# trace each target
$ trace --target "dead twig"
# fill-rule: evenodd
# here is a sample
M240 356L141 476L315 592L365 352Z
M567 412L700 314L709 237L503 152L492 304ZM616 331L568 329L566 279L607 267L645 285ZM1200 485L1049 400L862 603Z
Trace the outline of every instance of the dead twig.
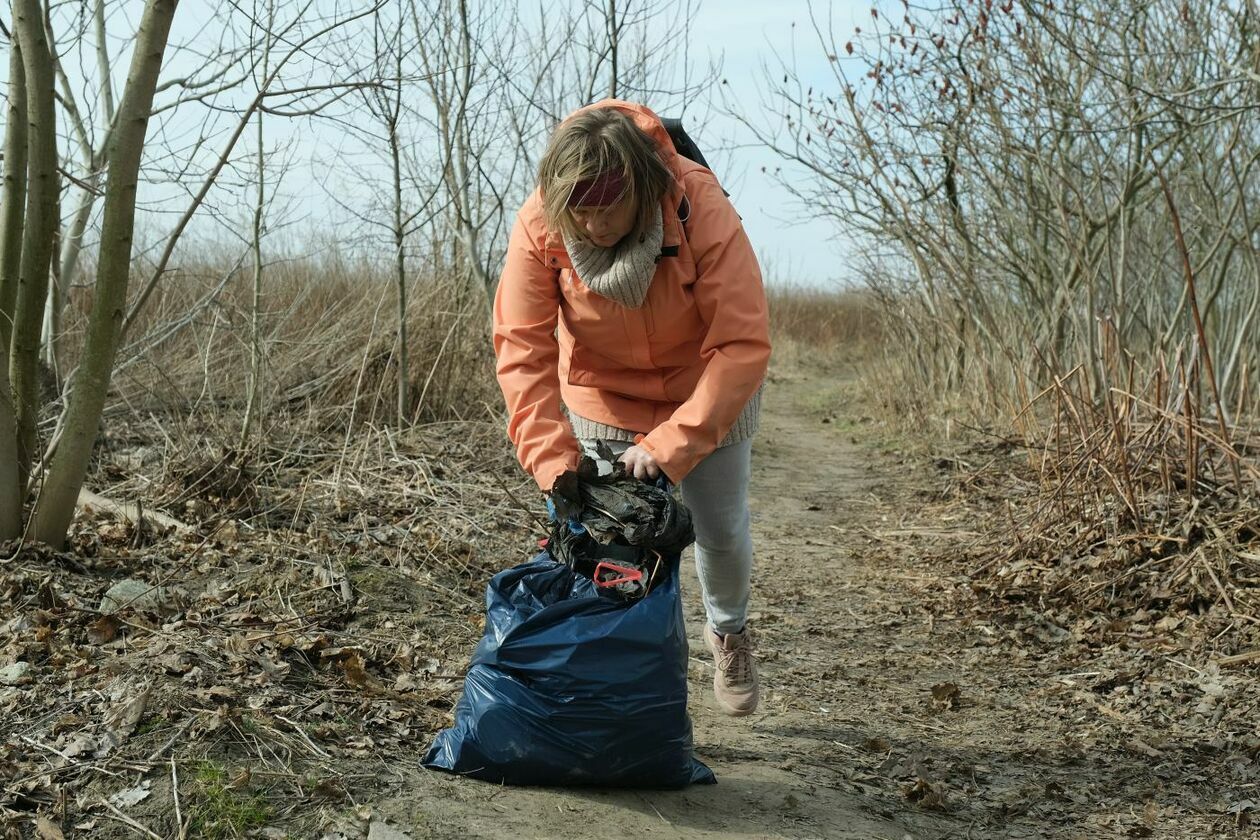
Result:
M1238 654L1222 657L1214 661L1219 667L1231 667L1248 664L1253 662L1260 661L1260 649L1257 649Z
M179 783L175 759L172 755L170 759L170 764L172 783L172 793L175 807L176 823L178 827L178 840L185 840L187 827L184 822L182 815L179 791Z
M163 838L133 818L127 815L110 803L104 798L100 798L99 803L108 809L112 814L106 815L131 827L142 833L153 840L163 840Z

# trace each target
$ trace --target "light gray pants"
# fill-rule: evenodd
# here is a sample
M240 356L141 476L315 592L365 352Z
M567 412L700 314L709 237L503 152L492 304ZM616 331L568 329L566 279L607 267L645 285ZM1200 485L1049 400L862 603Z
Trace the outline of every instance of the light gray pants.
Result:
M696 568L709 623L721 634L743 631L747 616L753 555L748 498L752 441L748 440L718 449L701 461L681 483L682 501L691 511L696 534L695 553ZM632 444L622 441L606 441L614 454L618 457ZM594 440L582 440L583 447L593 452Z

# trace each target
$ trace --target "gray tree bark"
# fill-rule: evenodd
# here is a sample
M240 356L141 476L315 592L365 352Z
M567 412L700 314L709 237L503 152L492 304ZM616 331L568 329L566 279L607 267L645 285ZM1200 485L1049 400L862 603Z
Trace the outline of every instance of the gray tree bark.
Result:
M27 150L25 79L18 37L15 31L10 42L9 91L4 150L4 178L3 197L0 201L0 541L20 537L23 496L17 449L16 419L9 376L9 345L11 338L24 223L23 208L25 202Z
M54 69L61 85L61 106L78 141L85 173L75 209L62 233L60 250L45 312L43 347L44 359L56 377L59 387L61 381L64 338L61 327L64 310L77 272L84 236L104 180L105 154L114 122L115 108L112 90L112 75L105 18L105 0L95 0L93 19L95 34L95 50L100 91L100 121L105 130L104 136L98 143L89 135L72 86L59 56L53 54Z
M18 33L26 86L28 166L25 220L10 347L9 368L17 430L17 454L19 482L25 486L36 448L36 427L40 405L38 366L44 307L54 242L59 221L58 159L54 104L55 76L43 21L43 4L37 0L15 0L13 7L14 30Z
M392 168L394 213L393 226L398 312L398 382L397 401L398 419L400 426L407 422L409 402L409 365L405 239L405 226L403 209L402 174L397 118L398 114L397 108L389 125L389 138ZM396 105L400 107L401 89L401 67L399 67Z
M26 91L21 52L16 32L12 34L9 68L9 95L5 129L4 164L4 188L0 211L0 341L6 360L11 339L21 255L27 175L27 146ZM4 372L7 378L7 361Z
M59 547L64 541L87 470L107 392L124 317L130 266L138 177L148 121L177 0L147 0L108 155L109 165L102 216L101 240L94 299L87 330L84 353L71 388L61 439L49 467L49 473L35 508L33 534L37 540Z
M261 305L264 265L261 249L266 196L263 120L263 111L259 110L255 115L257 147L256 151L257 169L256 199L253 217L252 234L253 269L250 314L250 363L245 414L237 449L244 450L248 447L260 408L263 368ZM267 52L264 56L263 75L266 76Z
M22 515L24 495L24 486L21 481L17 453L17 428L8 373L8 349L0 345L0 542L20 537L22 529Z

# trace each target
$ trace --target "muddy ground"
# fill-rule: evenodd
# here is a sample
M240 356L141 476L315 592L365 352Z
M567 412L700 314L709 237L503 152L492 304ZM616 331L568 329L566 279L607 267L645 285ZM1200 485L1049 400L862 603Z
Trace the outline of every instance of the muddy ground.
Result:
M720 783L676 792L506 788L425 771L416 760L450 715L460 672L479 635L477 595L496 558L469 559L454 578L429 574L412 535L395 544L391 563L346 562L312 574L325 600L307 606L279 597L301 621L280 622L261 607L267 593L224 602L238 629L225 645L213 645L190 607L170 620L125 620L121 639L86 636L87 618L74 625L74 646L103 645L73 676L104 699L109 681L149 674L152 695L131 740L93 774L78 774L71 735L91 714L67 708L65 667L76 661L9 640L9 657L36 661L35 681L3 689L6 800L11 836L56 836L37 814L70 837L179 837L238 836L472 838L848 838L1251 837L1250 815L1260 799L1257 747L1253 666L1222 671L1184 638L1201 616L1189 614L1148 633L1140 616L1064 616L1031 600L996 600L969 575L1002 500L958 483L961 445L891 434L865 416L844 369L774 371L754 452L753 517L758 554L751 622L759 641L763 694L759 712L742 720L723 717L711 704L712 665L699 635L703 618L693 571L684 563L696 749ZM51 635L123 571L100 564L66 569L67 559L27 557L7 570L11 614L38 608L45 617L8 630ZM263 560L217 540L218 558L232 556L240 576L254 567L295 563L273 544ZM509 510L481 529L523 541ZM318 541L288 547L314 568ZM163 642L139 659L130 659L152 635ZM203 577L222 577L223 565L201 564ZM143 787L140 800L107 799ZM353 610L337 601L353 588ZM171 780L179 783L180 820Z

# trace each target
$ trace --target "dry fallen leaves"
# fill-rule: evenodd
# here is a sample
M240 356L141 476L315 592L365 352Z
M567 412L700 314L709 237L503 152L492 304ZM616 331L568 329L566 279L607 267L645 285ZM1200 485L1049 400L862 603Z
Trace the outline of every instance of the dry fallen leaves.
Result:
M946 682L931 686L933 708L943 710L956 709L960 706L962 697L960 688L956 683Z
M117 637L120 626L119 621L111 615L102 615L88 626L86 635L89 642L95 645L101 645L109 643Z
M104 720L104 732L95 753L97 758L105 757L115 748L125 742L137 725L147 706L151 689L151 683L147 683L133 690L130 697L125 697L109 709Z
M150 797L152 781L147 779L138 785L132 788L114 793L107 798L110 803L120 808L130 807Z
M35 817L35 825L37 836L40 840L64 840L64 834L61 828L50 820L42 816Z
M906 799L922 808L932 810L944 810L945 806L944 794L939 786L920 776L912 785L904 789L903 793Z

